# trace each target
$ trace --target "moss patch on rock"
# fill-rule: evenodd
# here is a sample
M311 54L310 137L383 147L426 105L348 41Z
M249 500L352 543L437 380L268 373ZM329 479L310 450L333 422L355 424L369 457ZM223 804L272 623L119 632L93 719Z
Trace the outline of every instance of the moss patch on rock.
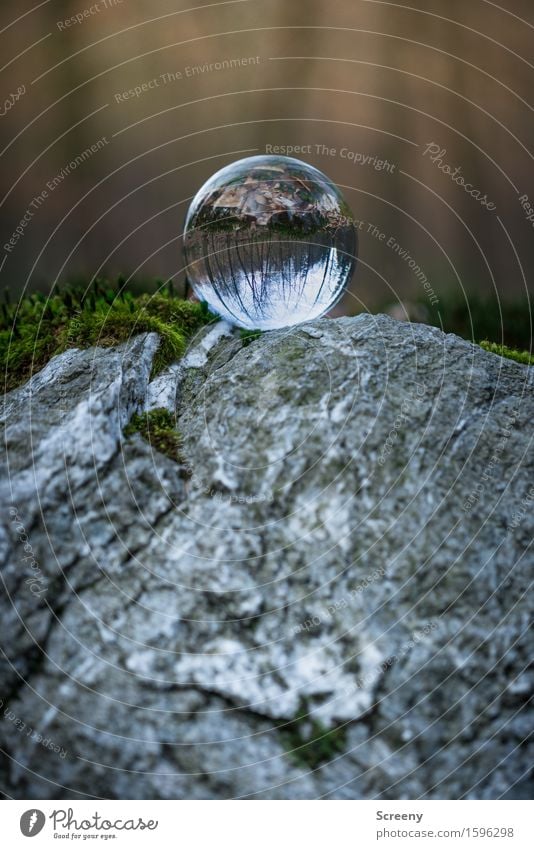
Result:
M104 281L96 281L91 287L84 289L78 287L56 292L49 297L36 293L24 298L18 304L11 304L8 295L1 306L0 323L0 359L3 375L4 391L8 391L28 379L54 356L70 348L87 348L95 345L107 347L126 341L133 335L144 332L157 332L160 337L160 344L153 363L153 375L183 354L187 340L197 330L215 318L200 304L189 302L175 295L171 283L157 293L135 295L125 290L120 281L114 287Z
M280 726L280 734L284 747L293 761L302 767L314 769L330 761L346 749L346 727L327 728L320 722L312 717L306 704L302 702L299 711L293 720Z
M163 408L157 408L149 411L134 415L124 430L124 434L127 438L138 432L154 449L180 463L184 463L184 459L181 453L182 444L182 438L175 426L174 418L170 412Z
M515 361L523 364L530 365L534 364L534 357L530 352L514 349L502 344L495 343L484 340L479 343L482 348L487 351Z
M252 330L246 329L240 329L240 337L245 347L252 343L255 340L261 337L264 331L257 329Z

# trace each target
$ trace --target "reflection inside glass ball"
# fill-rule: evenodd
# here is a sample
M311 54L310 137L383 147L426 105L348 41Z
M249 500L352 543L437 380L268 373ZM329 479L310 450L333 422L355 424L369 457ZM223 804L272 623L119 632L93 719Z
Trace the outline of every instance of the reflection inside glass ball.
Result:
M184 250L188 276L196 296L215 312L235 325L250 329L271 329L290 326L319 317L331 308L343 294L356 262L357 252L357 236L350 210L336 186L318 170L296 159L282 156L256 156L243 159L221 169L204 184L191 203L184 228Z

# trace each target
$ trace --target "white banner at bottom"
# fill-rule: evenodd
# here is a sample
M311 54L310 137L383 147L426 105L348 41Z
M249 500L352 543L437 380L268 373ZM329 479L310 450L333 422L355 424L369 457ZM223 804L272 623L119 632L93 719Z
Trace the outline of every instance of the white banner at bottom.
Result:
M534 841L532 822L533 803L525 801L216 801L76 801L52 800L11 801L2 804L2 845L9 849L20 846L49 847L70 844L117 847L162 846L228 849L322 849L367 849L372 846L400 849L436 849L452 847L533 849Z

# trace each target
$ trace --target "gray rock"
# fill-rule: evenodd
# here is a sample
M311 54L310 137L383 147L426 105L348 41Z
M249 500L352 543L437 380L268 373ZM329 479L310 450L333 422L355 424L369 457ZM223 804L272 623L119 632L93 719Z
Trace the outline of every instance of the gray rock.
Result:
M352 319L323 320L246 342L224 325L205 330L182 363L149 380L157 336L144 334L121 348L66 352L4 400L5 454L1 486L2 628L1 788L14 798L515 798L529 787L532 677L528 648L530 547L533 533L532 370L429 327L365 315ZM134 412L159 406L175 411L185 459L162 456L138 435L125 438L122 430Z

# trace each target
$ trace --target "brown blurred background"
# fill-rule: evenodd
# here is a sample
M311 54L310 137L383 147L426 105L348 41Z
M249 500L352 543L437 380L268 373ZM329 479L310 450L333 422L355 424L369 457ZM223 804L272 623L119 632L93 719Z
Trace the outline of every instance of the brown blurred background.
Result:
M327 173L342 189L360 224L360 263L342 311L372 308L389 300L427 300L432 311L451 293L497 294L504 300L524 295L534 274L533 229L519 198L526 195L534 207L532 106L534 9L530 0L510 0L501 7L487 0L413 0L406 6L375 0L239 0L199 5L169 0L94 0L53 0L32 6L3 0L1 116L2 284L17 293L74 277L121 273L182 280L181 230L189 199L212 172L233 159L266 151L266 145L307 146L303 158ZM439 167L440 163L460 175L481 194L474 198ZM424 151L430 143L446 152L434 163Z

